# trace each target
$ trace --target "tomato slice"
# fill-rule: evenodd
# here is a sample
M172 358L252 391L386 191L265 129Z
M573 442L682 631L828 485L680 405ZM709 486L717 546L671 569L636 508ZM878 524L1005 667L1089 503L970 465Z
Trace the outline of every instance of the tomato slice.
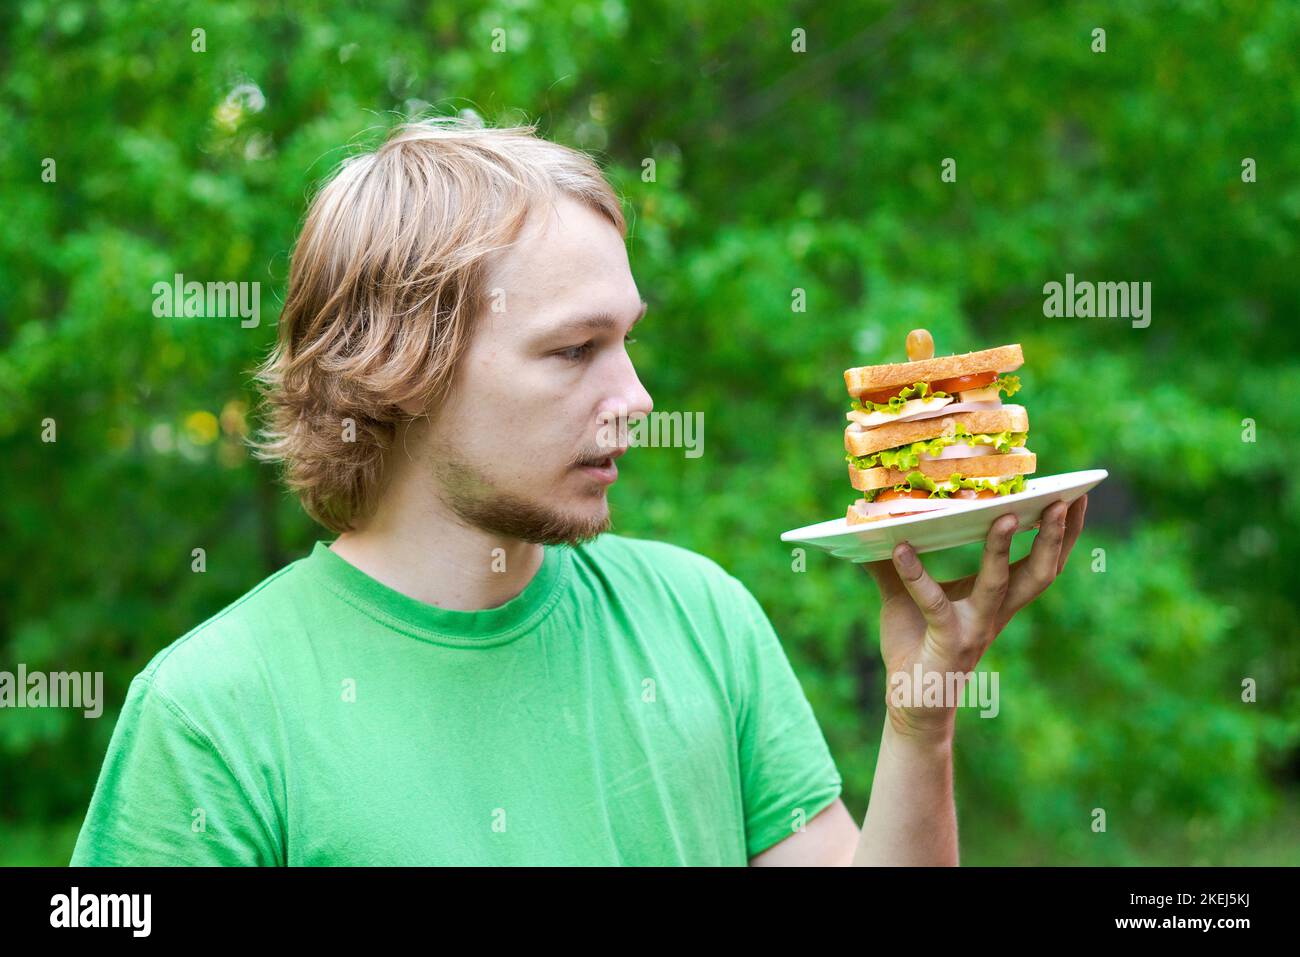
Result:
M930 387L932 391L941 391L951 394L961 391L971 390L981 388L990 384L996 380L997 372L987 372L944 379L931 382Z
M908 498L911 499L928 499L930 496L926 490L922 489L898 488L892 488L884 491L877 495L874 501L879 502Z
M997 379L997 372L988 372L932 381L929 385L932 392L942 391L951 395L959 391L978 389L990 384ZM860 399L880 404L888 403L890 399L899 394L903 388L915 384L910 382L906 386L902 386L862 393Z
M890 389L876 390L878 391L864 393L859 396L860 400L883 404L888 403L890 399L899 394L905 386L898 386Z

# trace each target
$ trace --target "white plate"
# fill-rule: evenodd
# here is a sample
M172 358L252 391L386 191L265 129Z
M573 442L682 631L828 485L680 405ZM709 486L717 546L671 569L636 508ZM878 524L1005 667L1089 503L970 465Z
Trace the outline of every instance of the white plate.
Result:
M1097 469L1027 479L1025 491L1011 495L978 501L964 508L894 518L850 526L844 517L791 530L780 535L782 541L814 546L830 552L833 556L857 563L889 559L894 547L903 540L909 542L918 554L984 540L995 519L1010 512L1019 518L1018 532L1032 528L1049 505L1058 500L1073 501L1093 488L1108 476L1107 470Z

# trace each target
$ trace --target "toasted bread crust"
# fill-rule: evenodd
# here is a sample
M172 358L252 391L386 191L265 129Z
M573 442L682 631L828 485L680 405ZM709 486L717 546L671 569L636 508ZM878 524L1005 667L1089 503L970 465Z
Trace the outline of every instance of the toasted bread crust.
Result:
M852 368L844 371L844 378L849 394L856 397L866 392L909 385L919 381L930 382L941 379L987 372L1008 372L1019 368L1024 362L1022 350L1018 343L980 351L910 362Z
M934 481L945 481L955 472L969 478L1003 478L1021 474L1030 474L1036 470L1036 455L1031 452L1021 454L998 454L966 458L924 461L918 463L917 470ZM863 491L900 485L906 482L906 472L887 468L858 469L849 464L849 477L853 488Z
M848 507L846 517L846 523L850 525L864 523L872 520L868 517L863 515L856 509L856 502Z
M864 455L951 433L958 423L972 433L994 433L1003 431L1026 432L1030 429L1027 412L1022 405L1005 405L997 409L962 412L925 419L884 424L859 432L845 431L845 450L854 455Z

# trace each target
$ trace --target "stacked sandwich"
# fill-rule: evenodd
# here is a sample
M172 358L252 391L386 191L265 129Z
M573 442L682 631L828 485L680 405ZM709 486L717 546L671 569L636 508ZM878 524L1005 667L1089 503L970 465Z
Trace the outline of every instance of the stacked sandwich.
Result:
M844 438L851 484L864 495L848 508L847 523L855 524L938 510L968 507L973 501L1012 494L1024 490L1025 476L1036 471L1036 456L1025 448L1029 420L1025 408L1001 402L1019 390L1019 378L1008 374L1023 365L1021 346L1016 344L966 354L933 358L933 339L924 329L911 331L907 339L908 362L849 369L843 375L853 401Z

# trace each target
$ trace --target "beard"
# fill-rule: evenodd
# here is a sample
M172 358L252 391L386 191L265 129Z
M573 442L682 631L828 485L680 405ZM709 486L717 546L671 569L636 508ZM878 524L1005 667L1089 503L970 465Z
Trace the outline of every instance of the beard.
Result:
M613 528L608 508L599 516L570 514L533 500L497 488L482 472L465 462L449 458L440 459L436 468L443 503L467 525L534 544L578 546ZM599 498L602 491L599 485L593 484L592 499Z

